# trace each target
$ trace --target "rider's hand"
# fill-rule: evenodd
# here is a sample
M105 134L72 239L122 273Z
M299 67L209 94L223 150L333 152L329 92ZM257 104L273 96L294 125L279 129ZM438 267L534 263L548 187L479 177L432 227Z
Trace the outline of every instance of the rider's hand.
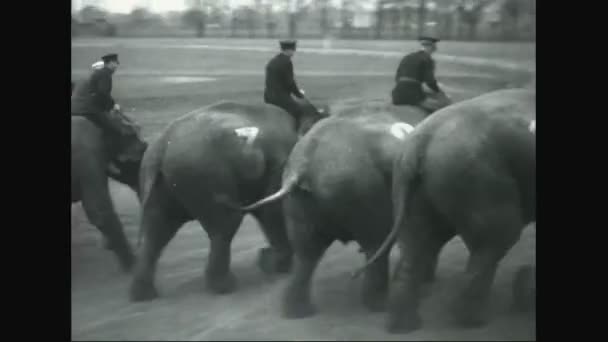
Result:
M439 98L443 99L447 104L452 104L453 102L453 100L449 97L447 93L446 93L442 90L437 94L439 94Z
M120 107L119 104L115 103L117 104L114 104L114 110L119 111L120 111Z

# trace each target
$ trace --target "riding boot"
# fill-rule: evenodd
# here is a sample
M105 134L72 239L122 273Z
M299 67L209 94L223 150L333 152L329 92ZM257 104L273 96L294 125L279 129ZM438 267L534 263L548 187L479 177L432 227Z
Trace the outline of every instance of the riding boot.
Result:
M87 115L88 118L101 128L104 134L105 140L107 143L110 160L117 159L121 159L126 146L125 128L119 126L122 124L108 112L103 112L101 113L96 113Z

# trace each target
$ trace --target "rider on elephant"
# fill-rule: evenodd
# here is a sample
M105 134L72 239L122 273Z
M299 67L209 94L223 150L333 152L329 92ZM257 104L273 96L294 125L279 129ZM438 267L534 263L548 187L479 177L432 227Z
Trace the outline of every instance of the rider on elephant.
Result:
M137 128L134 123L120 112L120 107L111 96L112 84L112 76L118 67L119 63L117 54L109 54L102 57L103 67L97 67L93 66L93 70L88 78L75 84L71 97L71 114L77 116L83 116L95 123L109 138L111 159L116 159L124 162L134 156L139 156L137 148L142 145L135 142L141 142L138 136Z
M395 105L409 105L418 106L430 113L438 110L450 104L451 102L444 92L440 89L435 77L435 62L431 56L437 49L437 38L423 36L419 38L422 48L418 51L408 54L403 58L398 67L395 78L396 84L392 91L392 103ZM431 89L432 93L425 92L422 85L425 84Z
M296 50L296 41L292 40L284 40L280 42L281 52L271 59L266 66L265 77L265 81L264 102L275 105L285 110L296 119L296 126L299 126L299 122L302 116L302 110L300 106L291 96L292 94L299 98L304 98L304 95L297 85L294 78L293 65L291 59Z

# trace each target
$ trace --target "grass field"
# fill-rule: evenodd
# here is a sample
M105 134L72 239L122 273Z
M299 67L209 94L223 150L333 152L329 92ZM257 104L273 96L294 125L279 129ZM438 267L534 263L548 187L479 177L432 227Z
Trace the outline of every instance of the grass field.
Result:
M233 244L233 269L239 280L239 292L225 296L215 296L203 291L203 273L209 245L203 230L195 223L186 224L167 248L159 263L157 283L162 298L148 303L130 304L126 296L130 277L121 273L113 256L98 245L99 232L87 223L80 205L72 206L72 336L74 340L109 339L162 340L275 339L343 340L356 339L426 340L433 339L472 340L535 340L535 315L522 315L509 312L511 278L517 267L535 261L535 230L529 229L500 266L492 298L492 322L484 328L468 330L457 329L451 326L444 306L451 295L450 286L465 264L467 253L459 239L452 241L442 253L437 284L433 286L433 293L423 304L424 329L408 335L388 335L383 331L384 315L366 313L359 301L360 281L349 279L349 273L364 261L354 245L333 244L319 267L313 282L313 299L319 311L317 317L301 320L284 320L279 317L278 301L286 280L282 277L267 278L255 267L253 259L264 241L255 221L247 217ZM149 140L173 119L196 108L222 100L262 102L264 65L276 52L276 42L267 40L121 39L84 39L72 41L72 80L85 76L93 62L106 52L118 52L122 66L114 77L114 97L130 115L142 125L144 137ZM395 69L402 54L415 48L415 43L391 41L333 41L329 47L321 41L301 41L294 62L297 81L314 103L329 103L335 107L341 102L353 99L388 99ZM436 59L438 79L456 101L467 99L492 90L525 85L533 75L535 63L535 46L530 44L459 43L442 43ZM130 241L134 244L139 215L139 207L134 194L113 182L111 186L114 201Z

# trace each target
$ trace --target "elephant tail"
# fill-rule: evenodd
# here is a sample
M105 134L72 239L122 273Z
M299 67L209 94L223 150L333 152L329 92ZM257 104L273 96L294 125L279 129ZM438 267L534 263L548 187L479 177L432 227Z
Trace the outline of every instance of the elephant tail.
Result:
M145 206L152 189L159 180L163 158L164 157L167 144L162 142L164 138L161 136L155 143L150 144L144 155L139 176L139 198L142 208ZM143 239L144 231L140 223L137 237L136 248L139 248Z
M407 223L408 206L411 196L419 182L421 160L424 148L428 140L425 135L412 135L405 140L404 147L402 154L396 158L393 167L392 194L394 221L390 232L382 244L371 258L369 258L365 264L351 275L353 279L357 277L362 273L392 246L396 239L400 228L405 226Z
M281 188L275 193L254 203L244 207L241 207L241 210L246 211L250 211L258 208L268 203L276 201L282 198L286 195L292 191L299 181L299 176L296 172L284 182Z

